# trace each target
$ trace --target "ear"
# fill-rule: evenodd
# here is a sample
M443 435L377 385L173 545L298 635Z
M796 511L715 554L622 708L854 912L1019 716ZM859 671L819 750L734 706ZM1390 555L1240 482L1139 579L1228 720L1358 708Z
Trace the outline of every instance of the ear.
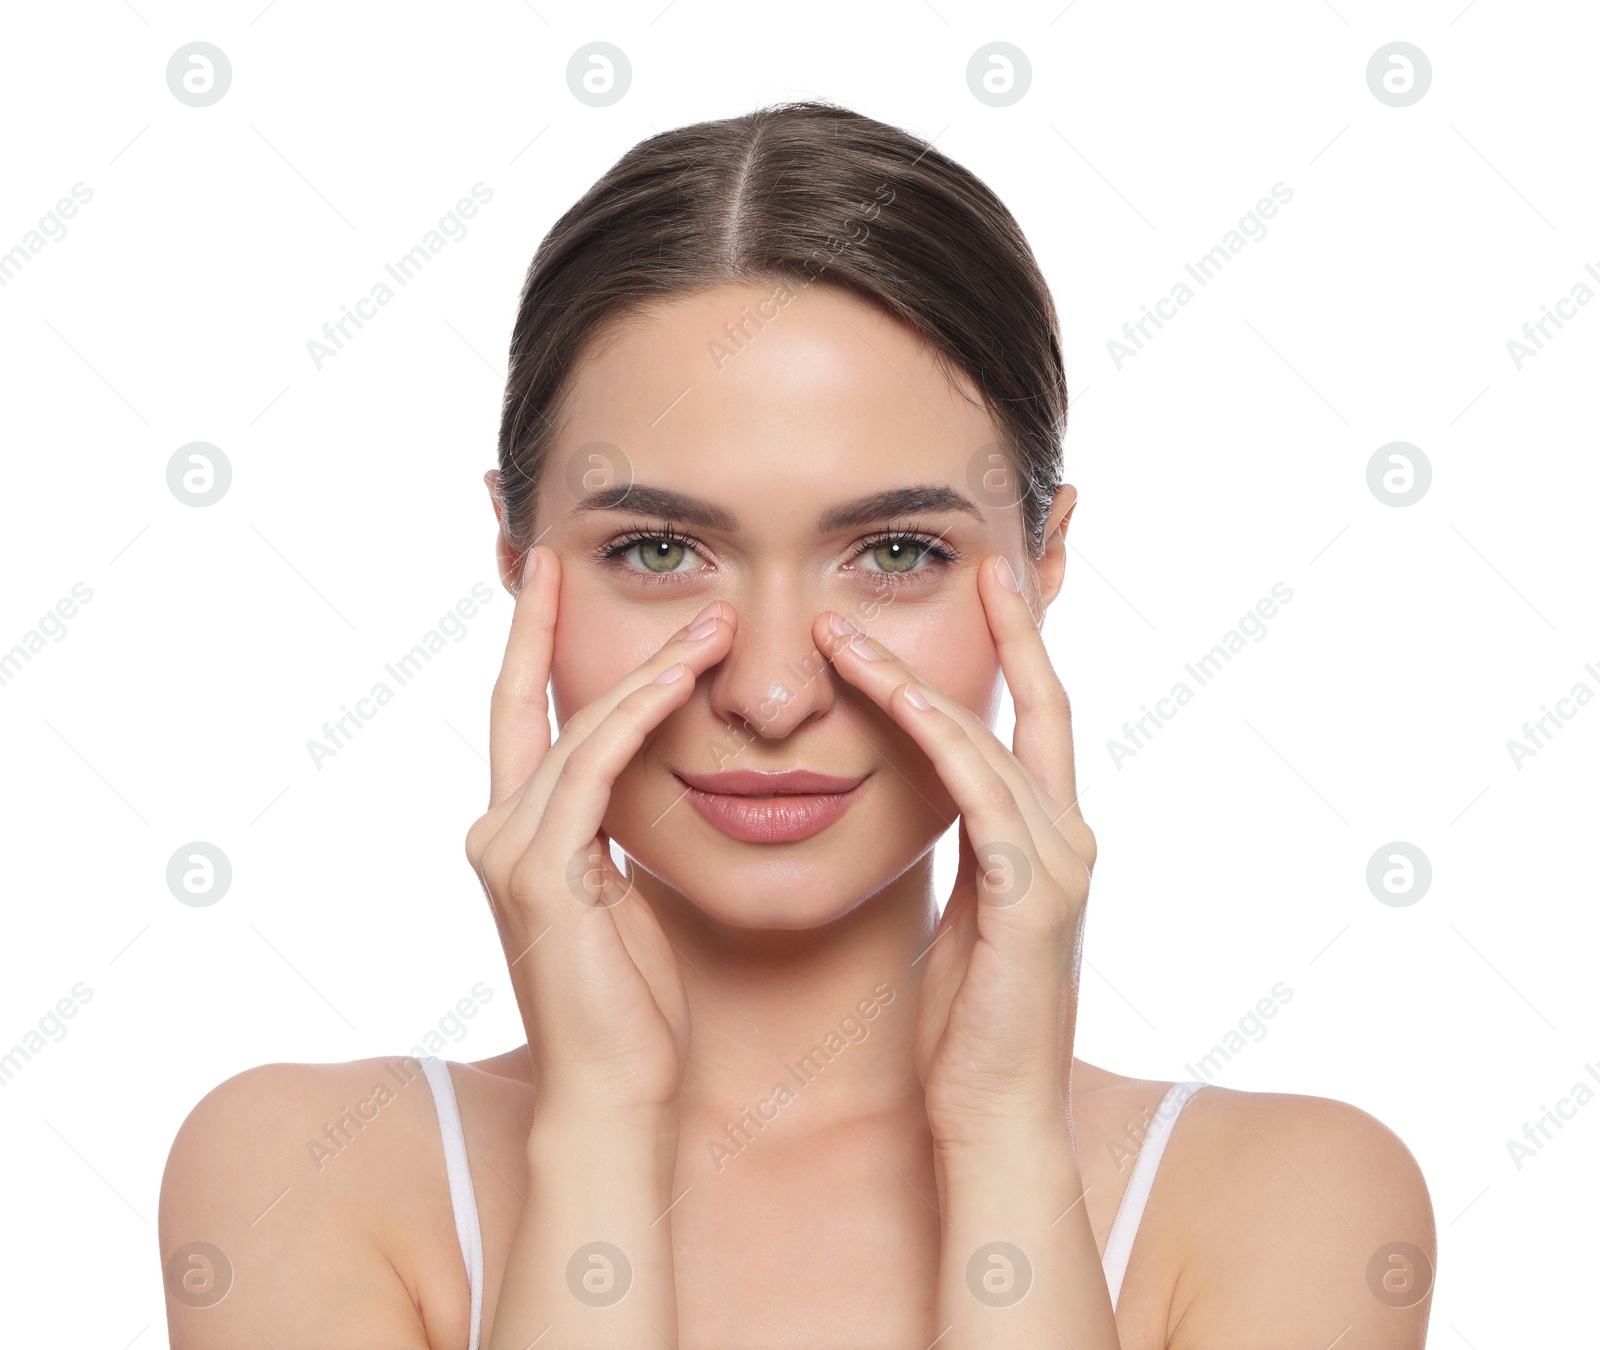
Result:
M1035 560L1035 571L1039 588L1038 609L1041 617L1062 588L1066 557L1066 530L1077 500L1077 489L1069 484L1063 484L1055 492L1044 526L1044 550L1042 556Z
M505 506L500 490L500 471L492 468L483 475L493 504L498 528L495 548L498 571L505 589L515 598L520 577L522 560L508 538L505 529Z

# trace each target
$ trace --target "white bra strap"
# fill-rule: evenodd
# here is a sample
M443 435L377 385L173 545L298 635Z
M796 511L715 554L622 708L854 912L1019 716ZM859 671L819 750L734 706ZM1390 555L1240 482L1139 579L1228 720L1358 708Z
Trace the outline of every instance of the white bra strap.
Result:
M439 1120L451 1200L457 1234L467 1272L471 1299L471 1316L468 1350L479 1350L483 1280L483 1254L478 1212L454 1085L447 1063L435 1056L424 1056L420 1061L432 1090Z
M1108 1237L1103 1257L1103 1267L1114 1310L1115 1309L1135 1239L1171 1129L1180 1111L1205 1083L1200 1080L1174 1082L1158 1105L1144 1138Z

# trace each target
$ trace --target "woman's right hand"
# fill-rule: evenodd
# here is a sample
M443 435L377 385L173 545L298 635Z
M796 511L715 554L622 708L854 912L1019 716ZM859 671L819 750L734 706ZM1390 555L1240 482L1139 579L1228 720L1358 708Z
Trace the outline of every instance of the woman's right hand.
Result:
M602 823L614 782L655 727L690 698L697 674L725 656L736 622L735 610L719 600L698 617L700 637L689 624L603 695L573 715L551 745L547 697L561 578L561 561L552 549L531 549L491 705L490 808L468 830L465 850L491 904L526 1032L538 1096L537 1112L593 1119L596 1112L663 1114L673 1105L681 1082L689 1039L688 1003L676 958L650 906L613 865ZM662 684L658 677L678 666L678 677Z

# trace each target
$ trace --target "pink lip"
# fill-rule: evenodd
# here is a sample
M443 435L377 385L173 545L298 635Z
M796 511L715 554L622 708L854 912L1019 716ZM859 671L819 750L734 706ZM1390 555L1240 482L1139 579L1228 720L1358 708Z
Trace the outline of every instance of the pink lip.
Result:
M678 777L688 785L704 792L737 796L756 796L776 794L827 794L848 792L865 779L865 774L851 778L839 777L803 770L792 770L780 772L743 769L709 774L678 773Z
M678 774L687 787L690 801L702 818L733 839L754 843L794 842L814 836L829 827L856 801L867 774L853 780L798 770L775 773L741 770L708 775Z

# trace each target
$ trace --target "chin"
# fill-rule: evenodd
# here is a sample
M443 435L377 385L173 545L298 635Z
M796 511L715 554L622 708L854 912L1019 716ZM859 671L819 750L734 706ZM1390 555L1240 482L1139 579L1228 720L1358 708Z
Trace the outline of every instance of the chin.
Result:
M852 886L832 886L812 872L794 876L773 876L771 866L724 870L712 885L702 885L696 871L680 882L639 860L638 865L650 871L663 885L684 896L687 903L710 924L722 929L755 932L805 932L819 929L844 916L860 902Z

